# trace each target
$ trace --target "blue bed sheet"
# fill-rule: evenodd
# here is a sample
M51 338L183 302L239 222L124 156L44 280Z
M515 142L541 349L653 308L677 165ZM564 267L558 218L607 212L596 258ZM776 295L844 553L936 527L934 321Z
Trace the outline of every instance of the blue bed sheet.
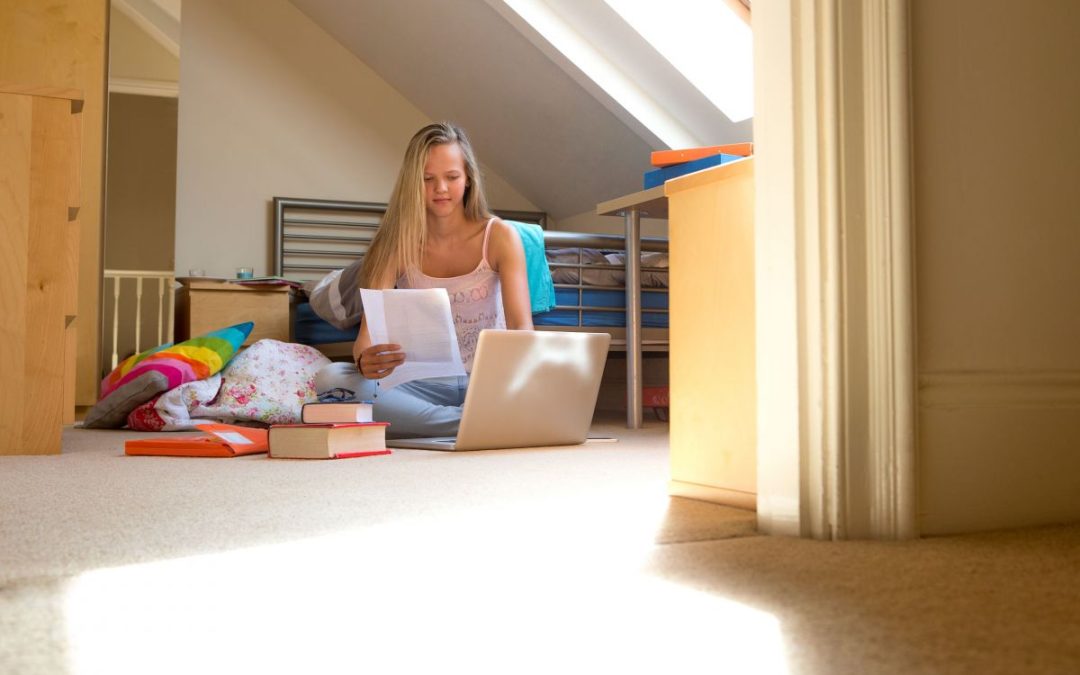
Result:
M314 345L355 341L359 330L359 325L353 327L348 330L340 330L318 316L307 301L296 304L294 322L294 341L303 344Z
M582 325L578 323L579 314L578 310L558 309L532 315L535 326L571 327L581 325L588 327L625 327L625 292L621 289L594 289L556 288L556 301L558 305L578 305L581 292L580 305L611 308L611 311L601 310L588 310L584 312ZM297 343L313 345L355 341L359 326L346 330L340 330L318 317L308 302L296 304L294 320L294 338ZM642 326L650 328L668 328L668 313L648 310L668 309L668 292L642 291Z
M581 293L580 304L584 306L611 308L615 311L587 310L583 313L582 325L589 327L626 327L625 308L625 292L621 289L603 290L599 289L556 288L556 293L556 301L558 305L579 305L579 293ZM642 326L652 328L668 328L668 312L654 312L649 310L668 309L668 293L664 291L642 291ZM578 326L579 311L564 308L533 315L534 326Z

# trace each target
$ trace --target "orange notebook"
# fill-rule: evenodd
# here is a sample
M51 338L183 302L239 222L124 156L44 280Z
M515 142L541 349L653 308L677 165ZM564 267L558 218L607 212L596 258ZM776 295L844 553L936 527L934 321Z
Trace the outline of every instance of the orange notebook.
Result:
M651 152L651 164L656 167L664 167L687 162L719 154L724 154L744 156L753 155L753 143L749 142L694 148L660 151Z
M158 437L130 440L125 443L125 454L131 455L203 457L230 457L268 452L268 433L267 429L221 424L206 424L195 427L209 434L207 436L178 438Z

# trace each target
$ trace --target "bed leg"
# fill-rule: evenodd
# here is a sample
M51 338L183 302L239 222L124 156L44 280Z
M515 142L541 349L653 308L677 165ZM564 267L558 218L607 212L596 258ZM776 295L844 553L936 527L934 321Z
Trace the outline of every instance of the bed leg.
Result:
M630 207L624 214L625 228L626 334L627 384L627 428L636 429L641 428L643 423L642 384L642 354L640 330L641 324L640 255L640 213L636 207Z

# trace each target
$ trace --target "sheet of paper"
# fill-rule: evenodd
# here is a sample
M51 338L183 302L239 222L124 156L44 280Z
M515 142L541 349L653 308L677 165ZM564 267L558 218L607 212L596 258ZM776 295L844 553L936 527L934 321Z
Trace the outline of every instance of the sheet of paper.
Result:
M405 354L405 362L386 377L378 380L380 388L390 388L415 379L466 375L450 308L449 297L445 289L404 289L378 290L361 289L361 297L368 330L373 344L399 344Z

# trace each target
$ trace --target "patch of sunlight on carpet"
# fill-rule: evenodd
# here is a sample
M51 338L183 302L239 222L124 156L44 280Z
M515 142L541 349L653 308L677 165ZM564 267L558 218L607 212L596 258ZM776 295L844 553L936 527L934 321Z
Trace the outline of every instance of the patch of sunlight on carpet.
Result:
M65 610L71 674L101 673L282 672L413 672L460 667L473 672L672 672L680 668L722 667L726 672L787 673L780 623L773 615L736 602L664 580L644 570L656 530L666 509L667 499L639 503L631 517L609 518L602 507L565 501L523 505L498 512L445 515L342 532L321 537L163 561L97 570L77 576L66 589ZM638 523L635 527L603 527L605 520Z

